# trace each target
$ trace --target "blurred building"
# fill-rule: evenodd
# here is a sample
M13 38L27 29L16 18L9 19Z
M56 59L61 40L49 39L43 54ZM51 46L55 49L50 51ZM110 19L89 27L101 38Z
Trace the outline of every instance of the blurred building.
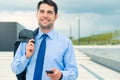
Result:
M17 22L0 22L0 51L13 51L13 45L14 43L18 37L19 32L23 29L26 28Z

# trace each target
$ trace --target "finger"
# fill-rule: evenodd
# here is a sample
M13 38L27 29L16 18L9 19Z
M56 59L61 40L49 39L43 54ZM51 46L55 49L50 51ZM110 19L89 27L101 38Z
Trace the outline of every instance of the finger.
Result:
M29 41L36 41L34 39L30 39Z
M29 43L30 42L35 43L35 40L33 39L31 39L27 42Z
M30 53L31 52L35 51L33 49L29 49Z
M29 40L28 45L34 46L34 41L30 41Z
M34 43L30 42L29 45L30 46L34 46Z
M57 69L55 68L50 69L55 72Z
M30 41L34 44L35 44L35 41Z

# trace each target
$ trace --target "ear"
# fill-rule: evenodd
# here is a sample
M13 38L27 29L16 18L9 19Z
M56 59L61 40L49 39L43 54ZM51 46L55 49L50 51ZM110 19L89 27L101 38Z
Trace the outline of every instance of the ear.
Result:
M58 14L55 15L55 21L58 17Z
M36 13L36 17L38 17L38 10Z

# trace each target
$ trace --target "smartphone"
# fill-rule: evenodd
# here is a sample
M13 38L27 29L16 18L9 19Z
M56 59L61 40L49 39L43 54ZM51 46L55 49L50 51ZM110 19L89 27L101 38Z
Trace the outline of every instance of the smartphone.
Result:
M48 74L52 74L55 73L51 70L46 70L46 73Z

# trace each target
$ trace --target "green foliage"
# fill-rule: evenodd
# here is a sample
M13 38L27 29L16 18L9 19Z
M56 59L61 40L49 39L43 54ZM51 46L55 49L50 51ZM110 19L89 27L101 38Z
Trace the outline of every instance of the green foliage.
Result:
M89 45L87 44L93 45L97 44L98 45L102 45L109 44L113 45L116 44L120 44L120 30L115 30L117 31L104 33L101 34L93 35L85 37L83 37L78 40L72 40L74 44L78 44L78 41L80 41L80 44L83 45Z

